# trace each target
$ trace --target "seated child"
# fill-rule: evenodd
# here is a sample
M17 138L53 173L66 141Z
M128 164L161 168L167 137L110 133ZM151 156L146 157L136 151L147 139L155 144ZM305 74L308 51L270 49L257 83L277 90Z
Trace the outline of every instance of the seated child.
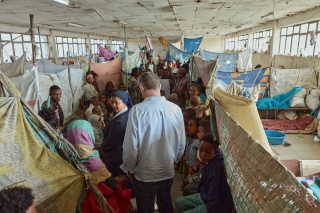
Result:
M185 157L186 163L187 164L183 165L183 179L184 179L188 176L189 172L189 166L190 168L189 161L190 149L192 144L197 138L198 131L199 125L199 119L195 118L191 118L190 120L189 118L188 125L186 135L187 136L186 140L185 153Z
M117 213L126 213L129 211L130 201L132 190L128 188L127 188L129 181L127 176L123 175L118 175L120 176L116 176L115 179L118 185L115 194L115 199L120 209L121 210Z
M99 94L99 101L98 106L100 106L101 110L104 115L107 113L106 110L106 104L105 106L106 99L106 95L104 93L100 93L102 94Z
M105 121L106 123L110 122L113 118L114 114L112 106L111 97L107 97L105 102L106 108L106 114L104 114Z
M196 168L197 172L194 172L194 170L190 170L189 168L189 174L192 176L190 176L184 180L183 181L183 196L186 196L197 193L198 191L198 187L201 180L202 172L202 164L199 158L199 156L197 156L196 159Z
M97 97L92 97L90 100L90 106L86 109L85 113L85 117L87 121L92 114L92 109L95 107L99 107L100 109L99 102L99 98Z
M187 196L179 197L176 201L176 213L181 213L190 210L194 212L210 212L231 213L233 209L233 202L232 197L225 173L224 168L222 151L219 147L220 143L218 139L215 139L212 134L206 134L201 140L199 151L199 156L203 164L201 181L199 185L198 193Z
M196 117L199 118L205 117L206 116L206 112L205 111L209 109L209 104L205 106L204 105L200 105L200 97L198 96L191 96L190 99L190 105L186 109L191 108L195 109L196 113Z
M178 94L174 92L170 94L169 101L178 105L179 101L178 103Z
M192 119L190 118L194 118L196 117L196 113L194 109L190 108L185 110L184 109L183 113L185 128L186 131L184 132L187 132L188 122L188 120Z
M118 90L127 91L126 86L122 83L120 83L118 87Z
M55 111L51 108L44 108L46 109L41 109L38 113L40 117L41 117L49 124L55 129L57 128L56 126L57 120Z

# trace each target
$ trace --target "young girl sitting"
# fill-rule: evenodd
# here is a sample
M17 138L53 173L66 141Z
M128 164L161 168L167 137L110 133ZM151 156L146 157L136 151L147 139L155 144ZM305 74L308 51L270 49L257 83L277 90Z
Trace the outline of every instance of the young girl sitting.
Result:
M211 212L227 213L231 213L233 208L233 203L232 196L230 190L224 170L223 157L222 152L219 147L220 143L218 139L215 139L212 134L206 134L201 140L199 151L199 156L201 160L205 164L202 169L202 174L201 181L199 187L199 193L194 194L189 196L179 197L176 201L176 213L189 212L192 210L192 212L202 213Z
M209 104L205 106L203 105L199 105L201 104L200 101L200 97L195 95L190 97L190 105L186 109L191 108L195 109L196 113L196 117L199 118L205 117L206 116L206 112L205 111L209 109Z

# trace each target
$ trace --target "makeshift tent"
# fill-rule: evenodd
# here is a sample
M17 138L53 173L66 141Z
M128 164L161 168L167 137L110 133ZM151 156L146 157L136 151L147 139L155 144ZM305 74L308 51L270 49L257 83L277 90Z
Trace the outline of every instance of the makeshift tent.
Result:
M249 88L254 87L260 84L260 93L259 98L268 97L267 83L268 84L269 84L270 74L271 67L267 67L263 68L245 72L241 73L237 72L228 73L226 72L217 71L215 77L215 81L213 86L214 88L218 87L221 83L222 81L225 85L229 85L232 81L236 82L239 85L245 88Z
M316 87L316 74L314 70L309 68L299 69L288 69L272 68L271 72L270 89L271 97L274 97L275 95L285 93L289 91L294 87L297 85L303 86L306 90Z
M202 80L205 87L207 85L211 75L216 65L216 61L214 60L203 60L200 58L196 56L193 56L191 62L192 60L192 68L190 74L191 80L193 80L193 81L200 77Z
M226 72L235 72L239 53L218 53L206 51L200 51L199 56L204 60L215 60L218 55L219 57L219 63L217 69L217 71Z
M231 190L236 212L318 212L320 208L320 203L308 192L304 186L299 183L297 179L258 143L251 135L252 131L244 129L232 115L230 115L228 110L221 105L215 102L214 111L212 111L216 117L216 126L218 129L221 145L224 155L224 162L226 169L227 180ZM252 114L246 114L247 117L252 117ZM252 122L251 127L256 126ZM252 119L246 119L249 121Z
M197 38L185 38L183 39L184 45L184 51L188 53L194 52L198 51L200 45L203 38L204 37L199 37Z
M70 68L70 71L68 71L68 66L56 65L49 61L38 61L38 67L33 67L33 65L30 65L23 69L25 71L16 72L15 77L11 77L10 79L21 93L21 95L32 108L36 113L40 109L42 104L47 98L49 93L49 89L52 85L56 85L60 87L62 91L62 95L61 99L59 103L61 106L65 116L65 121L66 123L69 119L79 107L79 102L83 94L82 88L83 80L82 75L82 70L77 68ZM18 60L12 64L12 67L24 67L24 60ZM13 76L6 70L5 74L9 77Z
M114 84L116 89L117 89L120 82L121 66L121 57L120 57L106 63L91 63L90 66L91 70L95 71L98 75L99 76L97 82L98 89L101 91L105 89L106 84L110 81Z
M250 70L252 70L253 66L252 68L252 53L251 49L246 50L241 52L239 52L238 61L237 68L238 66L238 71L240 72L244 72Z
M125 75L129 75L131 72L133 68L141 66L140 65L142 60L140 52L141 52L140 48L137 48L135 52L131 55L129 55L127 51L123 51L125 52L122 54L122 84L123 82L126 86L127 79L127 76Z
M59 213L70 212L81 212L81 207L84 190L87 182L89 190L92 190L97 198L103 199L101 194L93 183L90 175L80 160L76 152L69 142L57 135L54 130L37 115L21 97L20 93L15 87L13 83L0 71L0 115L1 119L0 124L0 186L8 186L8 183L18 183L31 188L35 197L35 201L38 212L55 212ZM101 200L101 210L106 213L106 201Z

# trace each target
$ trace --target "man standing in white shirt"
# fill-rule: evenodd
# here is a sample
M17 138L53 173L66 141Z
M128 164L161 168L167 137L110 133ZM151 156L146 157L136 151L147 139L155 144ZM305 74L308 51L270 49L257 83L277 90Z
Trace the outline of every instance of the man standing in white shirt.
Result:
M134 106L130 111L123 146L123 163L121 166L122 170L132 179L136 198L138 213L154 213L154 207L155 195L157 195L157 204L160 212L173 213L173 207L170 193L174 174L174 163L178 162L183 154L185 147L185 133L183 116L180 108L176 105L168 101L163 97L160 96L160 92L161 86L159 77L153 73L145 73L140 76L139 80L140 88L144 101Z

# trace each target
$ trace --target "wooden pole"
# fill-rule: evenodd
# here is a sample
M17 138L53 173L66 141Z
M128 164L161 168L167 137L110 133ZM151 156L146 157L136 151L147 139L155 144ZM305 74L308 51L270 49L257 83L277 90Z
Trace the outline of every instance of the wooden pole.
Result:
M43 56L42 45L40 32L40 28L38 25L38 33L40 48L41 56L41 60L43 60Z
M31 28L30 29L30 33L32 45L32 56L33 64L37 63L36 62L36 46L35 42L34 29L34 18L33 14L30 14L30 24Z

